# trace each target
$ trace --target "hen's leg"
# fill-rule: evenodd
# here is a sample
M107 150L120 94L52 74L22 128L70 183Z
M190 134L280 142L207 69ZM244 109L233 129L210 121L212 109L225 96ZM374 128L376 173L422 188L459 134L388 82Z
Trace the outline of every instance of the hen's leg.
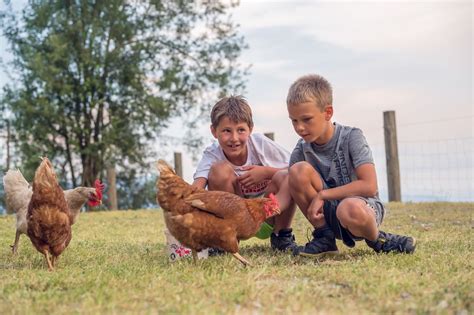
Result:
M236 253L232 253L233 256L237 259L245 266L251 266L250 262L248 261L244 258L237 252Z
M52 263L51 260L49 252L46 248L43 252L46 258L48 266L49 271L54 271L54 268Z
M17 251L19 240L21 233L17 230L16 229L16 234L14 244L10 246L12 249L12 254L16 254L17 252Z
M197 263L198 259L197 255L197 251L193 249L192 250L192 255L194 263L195 264Z
M55 267L58 260L58 257L57 256L53 256L53 254L51 260L53 268Z

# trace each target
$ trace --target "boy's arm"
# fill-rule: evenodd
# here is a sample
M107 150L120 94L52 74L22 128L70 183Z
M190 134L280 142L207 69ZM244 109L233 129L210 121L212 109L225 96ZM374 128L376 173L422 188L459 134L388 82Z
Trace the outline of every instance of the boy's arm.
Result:
M377 181L375 168L371 151L366 139L363 134L362 130L354 127L349 136L349 152L353 165L355 165L355 172L357 179L348 184L330 189L324 190L318 194L321 199L326 200L341 200L347 197L355 196L368 197L374 197L377 193Z
M192 186L194 186L203 189L207 186L207 179L203 177L198 177L193 181Z
M329 189L323 190L318 193L318 198L324 200L341 200L348 197L358 196L365 197L373 197L378 193L376 173L374 164L370 163L366 163L357 167L355 170L357 176L357 180L345 185Z
M193 175L194 180L192 186L204 189L206 188L208 180L207 179L209 172L211 168L212 164L220 160L218 154L218 150L216 145L211 145L204 150L203 154L199 163Z
M357 167L355 170L357 176L357 180L345 185L320 191L313 199L307 210L307 215L314 217L323 217L323 210L324 200L341 200L345 198L358 196L365 197L374 197L377 193L377 181L375 167L373 163L364 163Z

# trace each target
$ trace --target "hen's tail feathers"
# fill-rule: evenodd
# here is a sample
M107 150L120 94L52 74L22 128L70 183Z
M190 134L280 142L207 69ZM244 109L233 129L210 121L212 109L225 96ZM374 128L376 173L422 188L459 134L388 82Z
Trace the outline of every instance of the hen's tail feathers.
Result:
M160 173L160 176L169 175L176 175L176 173L175 172L167 162L161 159L157 161L157 167Z
M47 190L60 188L56 174L54 169L51 163L48 158L44 157L41 162L35 173L33 184L33 190L38 189L38 192L47 189Z
M5 194L5 198L7 213L15 213L22 207L26 206L31 198L32 192L31 188L29 184L23 176L19 170L8 170L3 179L4 188Z
M56 174L53 168L51 163L47 157L43 157L41 162L35 173L34 181L33 181L35 185L38 185L50 187L51 186L52 182L57 183L57 179Z
M29 184L24 177L21 172L17 169L18 170L8 170L3 179L4 185L10 184L14 184L26 186L27 186L28 188Z

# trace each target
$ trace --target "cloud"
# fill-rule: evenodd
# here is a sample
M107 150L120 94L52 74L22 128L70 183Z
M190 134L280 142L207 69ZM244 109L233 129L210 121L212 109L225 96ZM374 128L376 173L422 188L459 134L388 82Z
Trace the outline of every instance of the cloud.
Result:
M447 103L461 113L472 113L472 5L470 1L431 1L337 2L243 1L236 11L235 18L241 26L243 33L250 45L250 49L243 54L243 59L253 64L248 86L250 100L255 102L257 107L263 104L284 104L288 87L299 76L308 73L320 73L327 77L333 85L337 102L345 108L353 119L361 119L358 111L380 111L383 107L408 112L418 112L427 107L431 108L425 114L428 119L445 115L454 116L447 111Z
M419 53L430 52L434 49L449 50L450 46L445 44L447 40L472 38L472 27L465 27L472 25L472 3L468 1L420 1L414 2L404 1L364 2L308 2L268 1L242 1L240 8L236 10L236 16L245 32L260 29L270 28L276 26L280 28L290 27L298 29L300 33L308 35L315 40L329 43L357 52L384 52L391 51ZM463 42L463 48L470 48L470 42Z

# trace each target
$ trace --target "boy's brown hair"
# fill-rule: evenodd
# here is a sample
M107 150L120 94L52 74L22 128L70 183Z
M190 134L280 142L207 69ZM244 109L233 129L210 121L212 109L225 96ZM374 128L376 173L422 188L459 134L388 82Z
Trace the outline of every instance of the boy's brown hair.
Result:
M228 117L232 121L236 123L245 122L250 127L248 128L253 128L253 124L252 113L251 109L248 103L243 96L238 95L236 96L225 97L219 100L213 107L211 111L211 122L213 127L216 128L223 117Z
M306 75L299 78L292 84L288 92L287 101L287 106L308 102L315 102L318 108L322 111L329 105L332 105L333 100L332 97L332 88L330 83L326 79L319 75L312 74L310 75Z

